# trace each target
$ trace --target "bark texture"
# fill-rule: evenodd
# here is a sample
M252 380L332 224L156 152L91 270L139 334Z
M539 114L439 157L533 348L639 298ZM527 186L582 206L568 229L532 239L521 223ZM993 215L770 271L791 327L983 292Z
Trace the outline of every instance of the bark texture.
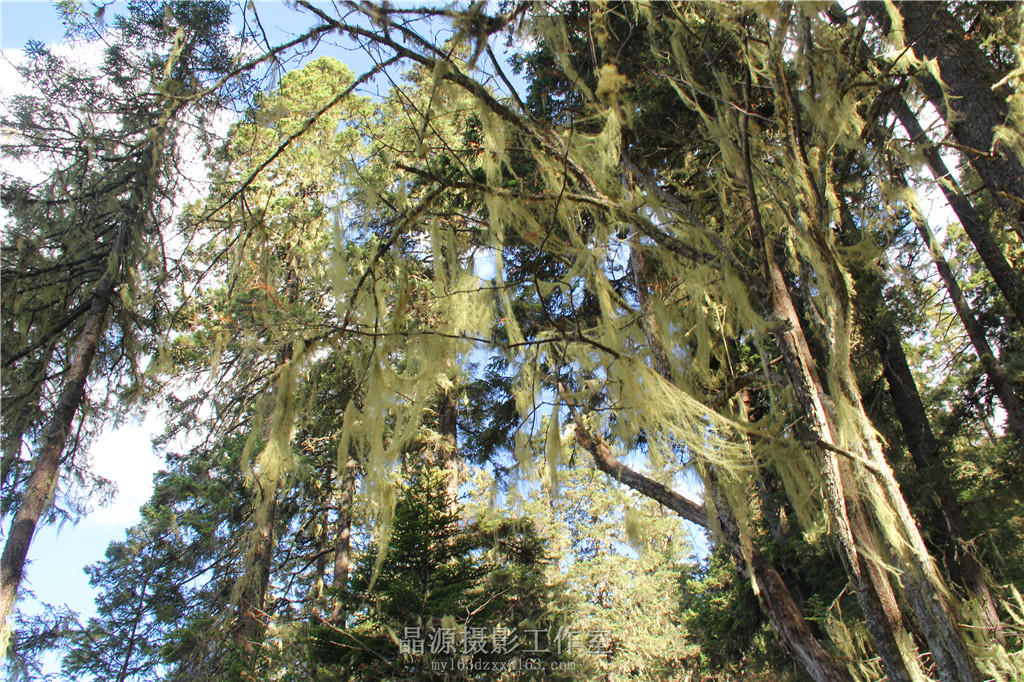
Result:
M339 482L337 496L337 516L335 526L335 550L333 568L333 587L338 595L346 589L351 571L351 540L352 516L358 467L357 463L352 457L348 456L342 471L338 472ZM340 598L336 598L330 617L331 623L338 623L343 615L343 605Z
M1007 209L1019 227L1024 217L1024 168L1013 152L994 145L995 129L1007 122L1007 104L998 90L992 90L1000 78L989 59L965 37L965 29L947 9L944 2L899 2L899 9L903 17L907 44L913 47L920 58L937 60L942 80L948 91L945 97L941 85L929 75L922 74L919 78L921 89L944 118L954 138L972 166L1003 208ZM873 11L885 11L879 2Z
M919 494L918 501L922 507L933 506L939 514L941 526L946 529L937 542L944 552L953 578L962 583L979 606L980 615L991 636L1000 638L998 612L985 570L973 551L960 505L943 466L943 457L939 443L934 435L919 391L904 350L900 328L886 304L882 286L881 274L863 267L856 267L852 270L858 294L858 306L867 319L862 328L870 331L869 342L878 353L894 411L902 431L907 450L916 469L928 479L928 488L933 495ZM844 203L841 208L843 229L851 235L857 233L852 216Z
M114 290L114 277L109 274L103 278L93 297L89 312L76 343L73 356L60 395L52 413L42 432L41 447L7 536L0 562L0 659L5 658L10 632L9 618L12 612L23 575L27 555L36 528L50 506L58 481L63 451L74 420L84 400L87 382L106 323Z
M963 515L955 494L942 473L942 459L938 443L931 429L930 423L903 349L899 333L890 317L884 313L874 329L875 344L883 359L883 371L896 414L907 442L907 447L916 468L926 474L933 474L933 489L946 533L943 541L946 557L954 575L958 576L970 594L978 602L981 617L991 636L1000 637L998 612L984 569L970 545Z
M953 210L1000 291L1003 295L1019 325L1024 323L1024 280L1010 265L992 231L956 182L937 150L928 140L917 118L903 99L897 97L892 108L908 134L919 146L924 155L930 170L949 204Z
M457 442L457 423L458 409L455 396L449 391L445 391L440 398L438 421L438 430L441 440L438 450L438 464L447 474L445 481L445 494L449 513L456 514L458 508L459 478L459 466Z

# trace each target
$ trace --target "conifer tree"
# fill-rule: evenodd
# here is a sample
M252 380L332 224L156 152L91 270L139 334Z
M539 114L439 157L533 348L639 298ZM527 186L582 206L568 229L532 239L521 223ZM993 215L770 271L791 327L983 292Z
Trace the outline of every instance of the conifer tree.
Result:
M764 623L805 674L815 679L965 680L1020 677L1019 635L1000 621L1020 620L1019 569L1010 565L1024 550L1014 527L1021 471L1013 453L1023 340L1014 314L1012 194L978 169L942 186L963 227L924 224L908 171L922 164L943 177L942 158L915 126L913 87L959 93L964 79L935 73L986 59L985 86L1016 87L1014 57L991 36L1006 14L965 3L936 8L862 5L848 16L837 7L779 3L566 4L414 8L366 3L329 8L299 0L318 37L331 33L367 46L377 66L357 79L330 59L288 73L239 120L214 170L214 188L185 224L210 230L187 254L194 293L160 362L178 430L196 418L207 441L176 457L142 523L92 574L103 589L100 616L77 638L67 666L116 678L166 665L170 678L426 677L439 671L398 645L408 629L469 628L476 617L505 626L544 618L610 626L610 644L582 661L583 673L657 679L661 667L685 665L734 676L789 673ZM718 548L703 573L680 564L679 516L709 530ZM989 37L938 48L919 28L924 15L948 28L970 19ZM985 124L990 153L963 148L972 164L1012 162L1013 130ZM736 663L737 647L692 632L701 627L763 651L764 657ZM355 95L377 73L390 79L391 89L371 102ZM944 103L953 140L969 133L955 115L965 104ZM30 393L10 432L28 428L38 394ZM1016 99L978 104L1012 121ZM170 393L209 375L215 391ZM40 367L68 354L55 346L32 357ZM672 597L639 613L635 601L652 593ZM496 52L502 39L515 50L513 74ZM180 575L204 576L176 592L167 588ZM938 61L901 51L910 39ZM680 494L683 478L704 489Z
M19 131L19 141L5 146L6 154L48 167L49 177L37 187L11 178L5 180L3 199L15 222L4 235L3 299L5 334L3 361L5 410L14 417L4 421L4 508L12 516L4 547L0 583L0 656L6 647L12 611L32 538L37 526L51 516L51 502L64 474L74 471L83 436L104 402L102 389L87 392L88 383L103 374L106 394L124 401L142 387L141 353L151 348L163 314L159 295L169 268L166 228L180 156L177 149L183 123L190 120L201 125L217 98L207 88L210 78L224 71L230 55L222 33L228 7L219 3L136 4L117 22L99 74L95 77L36 45L22 74L39 94L12 102L12 117L3 125Z

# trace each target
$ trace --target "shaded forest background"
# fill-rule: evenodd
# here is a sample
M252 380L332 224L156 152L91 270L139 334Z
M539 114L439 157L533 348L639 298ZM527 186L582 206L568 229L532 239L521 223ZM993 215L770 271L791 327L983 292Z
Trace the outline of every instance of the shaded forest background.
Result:
M2 441L0 644L11 679L196 680L607 679L1015 680L1023 677L1024 477L1024 9L1019 2L480 3L458 4L289 3L305 29L281 43L270 39L254 3L137 0L107 9L67 0L58 4L73 41L103 45L103 61L88 67L31 42L19 70L30 90L3 100ZM137 524L87 571L98 594L94 618L55 606L33 616L18 610L31 540L40 525L81 519L111 488L89 470L88 445L103 428L155 406L167 422L158 444L166 460ZM208 172L200 197L188 187L187 168L201 158ZM923 194L949 210L927 212Z

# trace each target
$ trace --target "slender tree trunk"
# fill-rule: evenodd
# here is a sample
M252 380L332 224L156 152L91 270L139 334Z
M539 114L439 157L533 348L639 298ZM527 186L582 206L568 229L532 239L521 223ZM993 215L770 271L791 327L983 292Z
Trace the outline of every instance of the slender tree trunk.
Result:
M741 566L748 565L759 592L759 597L772 625L785 646L812 679L827 682L847 682L851 678L823 648L809 628L803 614L777 570L749 541L743 544L738 527L726 503L715 503L716 518L726 544ZM678 514L682 518L706 529L710 528L707 510L704 505L686 498L660 483L628 467L616 459L604 439L590 432L574 404L559 387L563 400L569 407L576 425L576 438L591 455L597 468L616 480Z
M342 471L338 472L339 482L337 494L337 517L335 525L335 551L333 567L333 587L337 595L330 617L332 623L338 623L343 615L344 604L340 597L342 592L346 590L351 569L351 537L352 517L358 466L356 461L349 455L346 460Z
M316 578L311 595L314 602L315 615L323 617L324 597L327 574L329 533L330 499L334 496L332 491L334 472L328 467L320 483L320 497L317 512L316 534L315 546L316 550L315 571Z
M953 210L1000 291L1008 303L1019 324L1024 325L1024 279L1011 267L991 230L959 187L935 148L928 140L916 117L902 97L896 97L893 106L893 110L910 137L918 142L930 169L950 206Z
M441 439L438 455L438 463L447 475L445 481L445 494L449 514L456 514L458 507L459 479L459 467L457 443L457 422L458 408L453 391L445 391L440 398L438 421L438 429Z
M247 660L252 660L257 648L262 641L265 627L266 611L266 596L269 585L272 561L275 547L274 528L276 517L276 504L272 503L262 517L258 519L254 534L255 541L249 550L251 567L242 579L243 588L238 599L238 621L234 629L233 638Z
M243 575L240 581L241 590L237 600L238 617L233 633L235 643L248 661L254 662L254 655L264 636L267 603L266 598L269 587L274 553L276 546L275 529L280 482L279 466L270 467L274 475L264 476L263 468L257 464L254 495L256 501L253 507L255 525ZM295 304L299 290L298 263L293 256L288 263L282 292L288 303ZM281 395L275 395L267 407L264 428L268 443L271 438L281 438L281 434L274 433L275 414ZM278 373L294 358L294 346L288 341L277 350L275 368ZM293 385L279 380L275 391L293 391ZM285 435L284 448L290 446ZM284 396L284 400L290 400L290 396Z
M59 478L61 458L72 424L84 400L87 380L104 330L114 289L113 275L106 275L95 293L83 327L79 335L60 395L49 420L43 428L40 451L9 530L0 562L0 659L5 658L10 631L9 621L23 574L26 559L37 525L50 506Z
M1007 104L998 91L991 88L1000 79L990 60L964 36L964 28L946 8L945 3L923 2L899 2L899 8L903 18L907 45L912 46L921 59L937 59L942 80L948 88L948 97L944 96L941 85L927 73L919 74L918 79L925 94L943 117L955 140L996 200L1009 214L1020 233L1024 227L1024 167L1011 150L994 146L996 128L1007 123ZM868 3L872 13L886 25L888 19L881 3Z
M1007 414L1007 426L1020 443L1024 444L1024 408L1001 364L990 345L983 329L978 321L938 243L924 218L916 208L912 207L911 211L914 224L929 250L936 267L958 315L978 356L987 375ZM898 176L896 180L906 187L905 177Z

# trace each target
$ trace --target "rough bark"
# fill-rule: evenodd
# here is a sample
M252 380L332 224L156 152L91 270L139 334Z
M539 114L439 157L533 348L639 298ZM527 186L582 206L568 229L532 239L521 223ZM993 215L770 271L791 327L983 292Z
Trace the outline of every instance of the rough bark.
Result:
M904 100L896 96L893 105L893 110L910 137L920 146L930 170L944 195L976 249L996 285L1008 303L1019 324L1024 324L1024 280L1010 265L991 230L953 178L937 150L928 140L917 118Z
M276 519L276 505L271 503L264 517L258 520L254 533L255 540L250 548L250 567L243 578L241 595L238 599L238 619L232 636L236 644L247 659L251 660L263 638L266 617L266 596L269 585L274 546L274 527Z
M76 342L74 352L58 399L51 416L42 430L41 447L8 533L0 563L0 659L5 658L9 635L9 620L23 575L27 554L36 528L50 506L58 481L62 454L73 422L84 400L87 381L106 323L114 288L114 277L108 274L104 277L93 298L88 315Z
M1000 78L989 59L965 37L964 28L946 8L945 3L923 2L899 2L899 8L903 18L907 45L912 46L921 59L937 59L942 80L948 89L948 97L944 97L941 85L926 73L918 77L922 90L943 117L954 139L972 166L1003 208L1007 210L1020 230L1024 215L1024 168L1012 151L994 146L995 129L1005 123L1008 111L1006 101L992 87ZM876 4L873 9L877 15L879 8Z
M744 542L728 504L723 500L716 500L715 508L717 525L721 531L723 540L736 560L739 575L753 579L758 589L759 602L785 647L811 677L817 680L850 680L849 675L824 649L810 630L802 612L781 576L770 561L748 541ZM603 440L593 437L583 424L572 402L567 400L577 426L577 436L591 455L598 469L688 520L705 528L710 528L706 507L680 495L669 488L625 466L615 458ZM660 339L656 318L649 309L646 264L642 252L633 247L631 251L631 270L644 318L644 331L651 350L656 370L669 381L673 380L668 356ZM745 386L746 378L739 377L712 399L712 408L724 404ZM709 470L706 476L709 494L716 496L718 492L714 470Z
M450 391L445 391L440 398L438 421L438 430L441 440L437 455L439 466L446 472L445 487L445 494L449 513L456 514L458 507L459 477L459 467L457 443L457 421L458 409L455 395Z
M335 550L333 566L333 587L337 595L329 621L337 624L343 616L343 604L340 598L341 594L347 587L351 569L351 538L352 516L358 466L355 460L350 455L346 460L342 471L338 472L339 482L337 494L337 516L335 526Z
M910 636L903 624L886 566L878 561L894 561L903 572L899 577L932 654L937 672L943 680L980 680L977 668L949 601L948 593L863 411L851 426L859 432L853 454L842 449L832 396L821 378L791 294L764 229L754 183L748 133L750 116L741 117L741 140L743 161L742 182L749 203L751 238L759 255L768 292L763 301L770 317L782 325L774 333L804 418L800 428L809 433L817 445L824 499L834 538L889 678L917 677L923 674ZM811 172L800 108L779 52L775 52L772 67L782 95L778 100L793 158L805 184L815 190L807 194L809 233L824 269L817 274L829 281L835 293L837 319L850 324L851 304L847 279L828 235L832 228L829 209L822 191ZM858 408L862 403L848 359L835 358L840 361L829 379L839 393L834 397ZM853 461L862 462L861 475L870 471L873 481L861 485ZM744 91L748 110L751 79L747 73ZM891 540L894 529L887 527L894 516L899 540ZM893 641L899 645L899 659L891 655Z
M908 660L897 643L901 640L908 640L909 636L904 630L898 606L885 573L874 566L861 554L860 547L872 545L873 532L861 508L849 462L839 460L838 454L826 447L818 447L823 492L835 543L861 609L871 636L889 680L916 680L914 661ZM835 433L825 402L827 398L817 374L816 366L803 334L799 333L801 323L787 289L781 269L772 259L769 264L772 316L787 327L776 334L776 340L782 352L789 377L794 385L810 434L823 445L835 442Z

